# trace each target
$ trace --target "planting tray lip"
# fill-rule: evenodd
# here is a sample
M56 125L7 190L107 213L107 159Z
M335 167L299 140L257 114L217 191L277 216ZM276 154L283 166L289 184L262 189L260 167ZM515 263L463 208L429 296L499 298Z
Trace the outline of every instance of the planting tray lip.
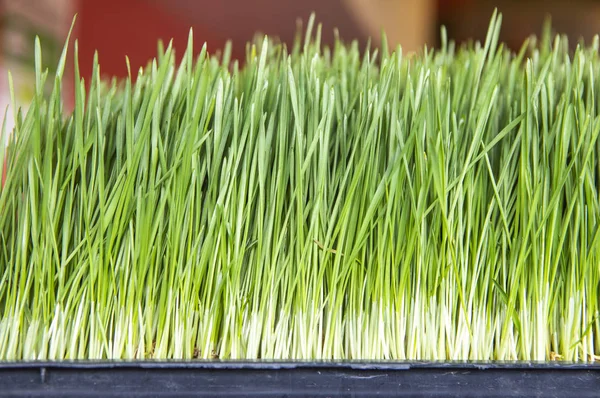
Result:
M6 361L0 361L0 396L55 397L208 397L231 396L260 397L335 397L410 396L431 397L446 396L527 397L533 396L596 397L600 386L600 362L518 361L289 361L263 360L207 360L195 359L190 361L172 360L146 360Z

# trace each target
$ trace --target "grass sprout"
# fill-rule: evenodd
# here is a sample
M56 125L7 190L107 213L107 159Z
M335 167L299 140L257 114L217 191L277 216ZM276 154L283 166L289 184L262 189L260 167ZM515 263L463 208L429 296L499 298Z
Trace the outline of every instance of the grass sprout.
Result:
M332 47L320 45L321 29L311 17L305 33L290 49L267 38L248 44L246 62L231 61L229 45L220 55L193 54L193 33L180 64L171 45L161 47L155 60L123 80L101 80L101 63L96 56L90 82L81 78L74 45L75 107L66 113L60 100L65 67L71 58L64 49L55 77L44 70L39 41L35 43L35 95L27 112L15 111L15 130L2 129L2 141L9 144L0 157L7 178L0 192L0 360L126 359L151 358L433 360L595 360L600 352L600 142L598 37L570 52L566 36L531 37L516 54L498 42L501 14L493 14L486 41L456 45L442 33L442 47L407 56L400 47L360 50L357 42L336 41Z

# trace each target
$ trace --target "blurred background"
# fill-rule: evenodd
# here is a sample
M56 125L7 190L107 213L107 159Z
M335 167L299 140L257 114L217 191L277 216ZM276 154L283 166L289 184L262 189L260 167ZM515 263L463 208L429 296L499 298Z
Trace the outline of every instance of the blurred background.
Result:
M440 25L446 25L450 37L458 41L484 38L492 12L497 7L504 15L501 40L517 49L528 35L540 32L545 17L551 14L554 30L568 34L572 44L580 38L591 39L600 26L600 1L586 0L317 0L31 0L0 0L0 105L3 111L9 102L7 71L12 71L17 103L24 105L30 101L33 90L33 71L34 37L39 34L42 44L44 64L51 70L55 66L74 14L78 15L74 35L79 41L81 75L89 81L94 51L98 49L102 74L106 76L126 76L125 54L129 57L135 71L155 55L158 38L168 42L172 37L180 56L185 49L189 28L193 27L197 52L206 41L210 52L214 52L222 47L227 40L233 40L233 57L244 59L246 41L252 40L257 32L277 36L284 42L291 43L297 30L298 19L306 22L311 12L316 12L318 22L323 24L323 42L333 42L333 29L337 27L342 38L348 40L357 39L363 47L371 36L375 45L379 45L380 31L386 30L390 45L402 44L404 51L420 51L424 45L437 46ZM71 79L65 79L65 105L72 106ZM7 120L9 128L12 120L9 112Z

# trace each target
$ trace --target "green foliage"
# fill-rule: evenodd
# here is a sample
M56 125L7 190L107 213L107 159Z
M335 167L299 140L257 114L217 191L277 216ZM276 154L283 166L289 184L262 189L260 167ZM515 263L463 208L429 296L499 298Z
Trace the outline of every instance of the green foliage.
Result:
M245 65L207 54L192 55L192 33L181 65L176 65L171 45L160 50L157 59L126 81L101 82L97 59L90 83L80 79L75 46L75 110L67 115L61 105L61 81L66 60L63 52L52 95L45 95L41 51L36 45L36 95L27 114L16 113L17 126L9 139L7 181L0 194L0 359L186 358L353 359L591 360L600 351L599 290L600 276L600 120L598 109L600 66L598 39L569 53L566 37L530 39L516 55L497 42L501 19L494 14L486 42L457 46L444 37L441 49L407 57L400 51L359 51L357 43L336 42L332 49L320 45L321 28L309 23L305 41L289 50L266 39L249 47Z

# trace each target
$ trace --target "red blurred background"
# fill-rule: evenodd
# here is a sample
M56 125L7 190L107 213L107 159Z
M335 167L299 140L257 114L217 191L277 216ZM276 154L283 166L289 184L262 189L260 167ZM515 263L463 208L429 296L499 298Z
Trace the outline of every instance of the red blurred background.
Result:
M323 38L326 43L332 41L334 28L338 28L342 37L348 39L358 39L363 46L371 36L377 45L381 28L385 29L392 45L402 44L405 51L417 51L425 44L436 46L440 23L447 26L450 37L460 40L471 38L480 39L484 37L492 10L496 7L505 15L501 39L516 48L531 33L539 32L545 15L552 14L556 29L576 38L580 36L590 38L596 31L600 17L600 3L588 0L351 0L219 0L10 0L0 0L0 32L3 38L0 42L0 63L4 64L13 47L21 46L31 54L31 45L16 43L5 37L13 31L28 30L22 41L32 43L32 37L37 29L55 42L51 45L45 44L44 48L52 47L58 52L65 37L73 15L77 12L78 18L74 36L79 40L80 64L83 76L90 76L94 50L99 51L103 74L123 77L127 74L124 59L127 54L134 69L146 64L156 53L158 39L168 42L172 38L181 55L185 47L190 26L194 29L196 51L207 41L210 52L220 49L229 38L233 41L233 57L244 58L245 44L258 32L276 36L286 43L291 42L297 29L296 19L307 20L311 12L315 11L319 22L323 23ZM45 57L51 64L53 56ZM4 82L0 78L0 91Z
M539 32L546 16L552 15L555 28L570 35L575 40L580 36L588 38L595 34L600 21L600 3L587 0L562 1L558 0L506 0L502 1L474 0L255 0L196 0L114 0L94 1L78 0L76 7L80 18L77 24L77 35L80 41L82 71L90 70L94 49L98 50L101 57L104 74L125 76L124 54L128 54L133 68L145 65L156 52L157 38L167 41L173 38L180 54L185 47L190 26L194 28L197 51L206 41L211 51L222 48L227 39L233 41L234 57L244 58L245 43L257 32L277 36L287 43L291 43L297 28L296 21L299 17L306 22L312 10L316 12L317 20L323 23L324 42L333 41L333 29L338 28L342 37L348 39L358 39L363 46L371 35L377 45L381 27L389 33L391 45L402 44L405 51L417 51L425 44L436 45L440 24L447 25L450 37L460 40L484 38L492 11L496 6L504 15L503 40L516 49L528 35Z
M158 38L166 43L172 38L181 55L187 43L189 28L193 26L196 51L206 42L211 52L222 48L227 40L233 41L233 58L244 59L245 45L258 32L275 36L287 43L292 42L297 29L296 19L307 21L311 11L315 11L319 22L323 23L324 42L333 42L333 28L338 28L342 37L349 39L357 39L364 45L370 32L365 29L365 22L352 13L362 5L354 6L352 1L326 0L252 0L199 1L179 0L164 1L158 0L115 0L93 1L78 0L78 11L77 36L80 41L81 66L83 71L90 71L93 53L96 48L100 55L103 72L109 75L123 76L127 73L123 55L128 54L133 69L145 65L156 52ZM407 36L408 46L415 47L414 40L422 44L430 37L415 39ZM413 4L414 0L400 0L395 3ZM428 18L420 24L431 24L433 18ZM417 3L427 4L431 0L416 0Z

